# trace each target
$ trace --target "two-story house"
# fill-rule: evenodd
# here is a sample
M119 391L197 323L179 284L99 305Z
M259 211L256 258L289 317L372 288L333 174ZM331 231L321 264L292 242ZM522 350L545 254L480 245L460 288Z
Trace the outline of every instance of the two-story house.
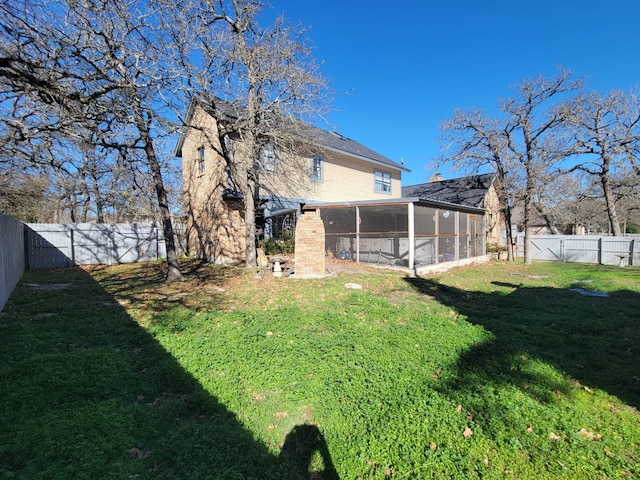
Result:
M256 158L247 158L240 133L224 133L225 125L235 121L237 110L228 102L218 101L215 107L194 103L190 107L187 122L190 126L183 129L176 148L176 155L182 159L184 202L187 227L189 254L218 263L241 263L245 260L246 247L244 214L244 199L234 183L231 167L225 159L232 155L234 164L259 165L253 172L257 180L256 210L257 242L261 236L278 236L292 232L301 206L311 202L343 202L367 200L381 201L400 198L402 194L401 174L408 169L359 143L339 134L297 122L286 144L261 138L262 146Z

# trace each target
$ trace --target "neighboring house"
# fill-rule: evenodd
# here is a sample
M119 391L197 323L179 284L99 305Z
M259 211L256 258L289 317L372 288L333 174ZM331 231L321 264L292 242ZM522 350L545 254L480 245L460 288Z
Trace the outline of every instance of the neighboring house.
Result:
M569 224L564 224L560 222L553 215L547 214L536 209L534 204L534 211L529 226L531 235L573 234L584 235L585 231L584 226ZM520 205L516 205L512 210L512 222L514 225L514 232L524 233L524 207Z
M444 180L439 177L427 183L402 187L402 198L408 198L412 197L446 203L485 209L486 245L501 245L504 241L504 219L495 185L496 174L484 174Z
M263 145L259 159L253 160L260 163L259 192L260 201L256 207L256 221L259 235L269 237L292 233L301 205L315 201L327 202L340 201L381 200L402 197L401 176L407 168L360 144L335 132L328 132L307 124L297 123L292 136L295 149L281 150L267 139L262 139ZM242 197L230 178L228 168L222 154L223 148L233 152L234 157L243 154L239 135L220 135L219 127L234 121L234 106L221 100L212 108L196 103L191 105L187 120L190 127L183 129L176 150L176 156L182 158L183 186L189 250L189 254L218 263L241 263L245 258L246 247ZM247 160L235 157L236 161Z

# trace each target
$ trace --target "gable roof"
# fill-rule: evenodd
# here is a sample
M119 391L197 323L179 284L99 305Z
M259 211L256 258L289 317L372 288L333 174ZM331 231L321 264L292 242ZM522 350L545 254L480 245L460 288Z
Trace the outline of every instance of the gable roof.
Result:
M484 206L484 199L495 178L495 174L490 174L474 175L455 179L438 181L408 186L402 188L402 198L413 197L422 199L481 208Z
M305 140L318 147L357 158L377 164L384 167L410 172L408 168L380 154L357 142L334 131L326 131L310 125L305 125L309 130L309 135L304 136Z
M303 142L327 150L343 154L378 165L396 170L411 171L405 166L386 157L357 142L334 131L326 131L305 122L298 121L294 127L295 135L299 136ZM206 112L213 117L231 121L238 118L240 108L230 102L217 98L214 105L203 106ZM184 139L185 131L183 130L176 148L176 156L181 157L182 146ZM190 114L192 110L193 103L190 107Z

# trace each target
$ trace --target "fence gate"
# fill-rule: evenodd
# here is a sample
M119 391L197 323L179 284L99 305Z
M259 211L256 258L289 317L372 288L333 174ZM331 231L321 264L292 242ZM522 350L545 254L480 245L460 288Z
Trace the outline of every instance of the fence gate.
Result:
M65 267L73 265L72 243L73 243L72 231L65 225L45 224L38 225L26 225L24 232L25 238L25 265L27 269L35 269ZM33 229L35 226L39 231Z
M563 238L553 237L533 237L531 240L531 256L532 260L562 261L564 257L564 243Z
M610 236L576 235L531 235L531 260L556 261L584 263L592 263L608 265L640 265L640 251L638 247L640 236L629 235L617 237ZM517 238L518 256L524 256L524 234L519 234Z

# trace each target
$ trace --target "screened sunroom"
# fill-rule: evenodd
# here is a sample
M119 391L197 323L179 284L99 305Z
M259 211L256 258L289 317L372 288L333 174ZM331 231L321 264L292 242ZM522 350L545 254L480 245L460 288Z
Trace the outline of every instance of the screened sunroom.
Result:
M382 202L360 202L319 204L307 205L305 209L318 210L324 224L325 232L325 250L328 257L364 263L420 269L424 267L452 262L467 263L486 255L484 216L484 209L413 198L404 198Z

